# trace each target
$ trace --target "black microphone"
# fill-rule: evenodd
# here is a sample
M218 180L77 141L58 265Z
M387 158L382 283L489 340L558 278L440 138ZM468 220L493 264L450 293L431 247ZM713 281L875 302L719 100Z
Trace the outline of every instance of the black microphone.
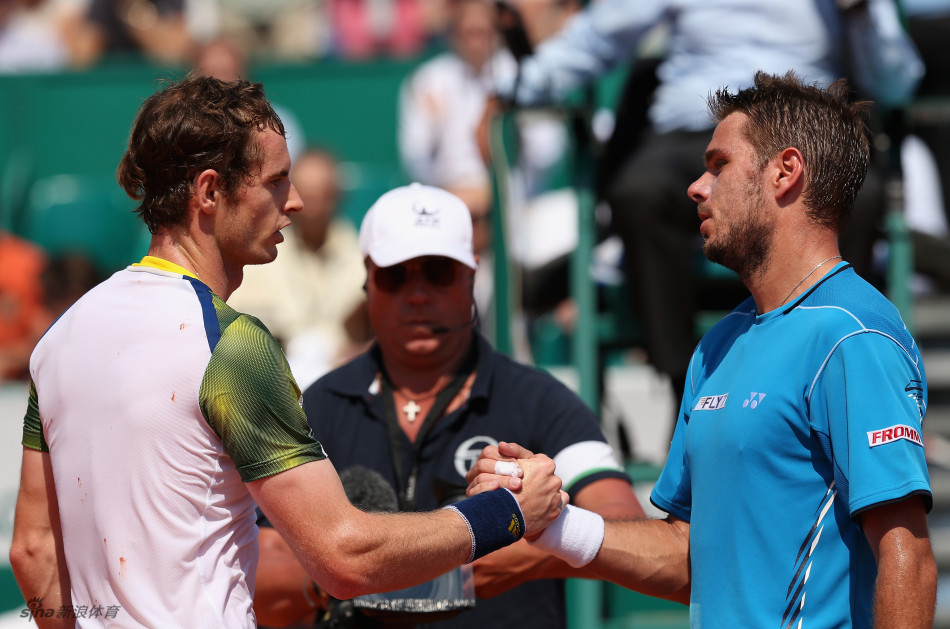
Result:
M435 325L429 326L431 333L438 335L441 335L471 327L476 325L478 321L478 312L477 305L473 300L472 314L470 320L463 324L455 326Z
M359 465L355 465L346 468L338 474L347 497L354 506L366 512L395 512L399 511L398 500L395 490L380 473L367 467Z

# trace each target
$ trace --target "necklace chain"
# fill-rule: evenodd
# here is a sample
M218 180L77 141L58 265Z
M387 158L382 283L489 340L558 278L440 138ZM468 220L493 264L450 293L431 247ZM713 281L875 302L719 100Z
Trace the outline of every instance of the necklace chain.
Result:
M436 390L416 399L411 398L399 389L394 389L393 394L398 394L408 401L401 409L406 415L410 423L414 422L418 413L422 410L416 400L423 402L435 397L441 392L444 387L440 386Z
M796 284L789 292L779 305L779 307L783 306L797 289L814 273L823 265L832 260L841 258L841 255L835 255L824 260L817 265Z

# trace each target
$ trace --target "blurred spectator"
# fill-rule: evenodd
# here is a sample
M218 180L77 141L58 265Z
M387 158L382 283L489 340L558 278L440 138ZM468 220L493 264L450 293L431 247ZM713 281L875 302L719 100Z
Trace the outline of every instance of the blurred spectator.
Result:
M88 255L81 253L65 253L51 257L41 275L41 279L44 295L44 303L50 316L47 325L57 318L82 296L104 279L93 261Z
M247 53L239 40L226 37L217 37L196 47L192 63L194 70L204 75L228 81L239 79L250 80ZM271 104L285 126L287 146L292 161L296 161L306 146L305 134L296 114L272 100Z
M230 38L215 38L196 47L192 64L194 70L204 75L231 81L247 77L247 56L243 47L238 41Z
M505 51L500 48L494 6L483 0L457 0L450 28L451 50L424 63L404 82L400 94L399 117L399 148L404 167L411 179L424 184L444 188L463 199L475 216L485 215L491 206L491 184L489 174L475 144L475 130L493 84L493 74L498 71L498 66L513 66L515 60ZM476 242L476 253L483 253Z
M686 195L687 186L701 174L701 160L712 131L705 100L709 93L721 87L736 89L748 86L756 70L779 74L794 70L808 81L826 85L842 74L839 10L834 0L789 3L778 0L744 0L628 2L621 0L598 0L573 17L560 33L544 42L520 67L516 100L522 104L553 102L623 62L634 60L645 37L661 25L668 29L666 52L657 69L657 91L639 95L648 101L646 131L640 140L632 139L629 154L606 189L615 231L624 239L625 269L633 294L635 310L643 327L648 358L658 370L672 378L677 397L682 393L688 361L696 342L695 316L701 307L721 307L717 301L732 305L736 298L724 289L702 290L696 268L699 240L696 206ZM864 203L842 244L845 257L862 273L870 268L872 242L878 235L878 221L882 205L871 177L862 195ZM516 79L512 75L499 83L499 91L510 96Z
M946 115L947 105L950 100L950 61L946 54L946 43L950 35L950 0L901 0L907 15L908 31L919 51L924 62L926 71L918 87L917 97L925 106L928 101L937 104L936 108L923 107L923 112L912 118L910 132L920 137L935 156L943 200L950 197L950 118ZM947 209L944 203L945 215Z
M446 48L451 19L452 7L457 0L419 0L422 24L427 36L428 48L441 50Z
M581 8L581 3L577 0L511 0L510 4L517 10L523 23L528 40L534 48L538 45L561 30L569 18Z
M369 339L365 310L365 296L361 288L365 279L365 270L355 229L348 219L337 215L340 199L340 178L335 158L322 150L308 149L292 167L291 178L303 201L303 210L294 216L292 226L282 232L286 241L279 246L277 259L271 264L245 267L243 284L231 296L228 303L237 310L257 316L282 344L293 373L302 389L329 370L364 348L362 343Z
M66 253L50 257L40 247L29 241L0 229L0 302L0 379L29 379L29 360L35 344L53 321L102 279L93 262L86 254Z
M42 274L46 264L46 256L42 250L33 244L10 233L0 230L0 320L0 379L27 379L30 356L35 344L51 322L51 318L44 302Z
M188 28L185 13L185 0L90 0L87 9L68 31L72 57L75 64L81 66L93 65L106 56L141 55L156 63L172 65L185 63L192 51L194 40Z
M429 34L421 0L328 0L331 23L331 53L347 59L364 59L377 56L408 57L421 53L427 47Z
M324 56L330 48L331 27L329 15L329 3L323 0L269 0L265 2L258 0L218 0L220 19L220 35L238 40L250 55L283 60L300 60Z
M77 253L65 253L50 257L38 246L13 234L0 230L0 303L0 379L24 380L29 378L29 359L36 343L51 324L80 297L103 279L88 255Z
M58 2L46 0L6 0L0 4L0 73L30 72L58 70L69 64L69 53L63 33L62 12Z
M496 75L514 72L516 62L510 52L502 47L495 5L485 0L458 0L453 4L449 32L450 50L422 64L405 80L400 93L399 116L399 147L403 166L412 180L448 190L466 202L473 216L475 252L479 255L481 272L476 277L476 298L486 326L491 326L492 281L489 214L493 204L491 176L476 142L476 133L487 99L492 92ZM519 225L529 200L547 190L547 174L564 154L566 134L562 123L548 114L526 113L518 119L519 153L517 165L505 187L509 191L510 217L513 225ZM512 245L520 258L524 248L522 239ZM546 205L537 211L549 219L554 216ZM512 234L529 235L513 229ZM569 206L566 212L576 214Z
M901 158L905 197L905 214L912 236L915 272L915 290L924 293L933 292L950 293L950 216L946 202L950 191L950 119L947 115L947 105L950 101L950 69L945 51L945 43L950 35L950 0L901 0L907 19L908 31L922 57L926 71L918 87L916 98L920 105L912 115L906 117L910 124L901 146Z

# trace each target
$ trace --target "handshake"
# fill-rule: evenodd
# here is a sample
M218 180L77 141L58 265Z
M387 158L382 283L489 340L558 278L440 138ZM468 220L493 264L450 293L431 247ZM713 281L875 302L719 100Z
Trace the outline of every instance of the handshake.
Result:
M549 552L576 568L585 566L595 558L603 541L605 529L604 519L598 514L569 505L569 497L561 488L561 480L555 474L555 462L544 454L537 455L516 444L503 442L496 446L486 447L465 477L469 484L466 492L469 497L488 491L503 489L511 491L519 503L525 522L525 538L528 542Z

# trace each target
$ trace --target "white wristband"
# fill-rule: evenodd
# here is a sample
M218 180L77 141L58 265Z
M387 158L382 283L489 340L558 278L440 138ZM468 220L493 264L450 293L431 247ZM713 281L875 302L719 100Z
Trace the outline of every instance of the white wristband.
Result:
M546 528L539 538L528 543L547 551L576 568L584 567L595 558L603 542L605 531L605 523L603 517L596 513L567 504L559 517Z

